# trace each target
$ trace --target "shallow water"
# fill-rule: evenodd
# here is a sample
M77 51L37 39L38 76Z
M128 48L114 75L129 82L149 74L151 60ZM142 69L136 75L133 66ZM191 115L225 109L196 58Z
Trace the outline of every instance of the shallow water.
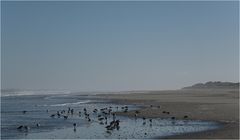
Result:
M126 106L124 105L113 104L104 100L96 100L92 99L87 96L69 95L37 95L31 96L14 96L2 97L1 108L1 139L18 138L24 138L28 139L41 138L49 139L56 138L56 139L65 138L71 139L72 138L118 138L154 138L178 134L180 133L195 132L218 128L218 124L213 122L181 120L161 119L153 119L152 123L150 123L149 119L145 120L138 118L138 119L121 116L116 116L116 119L120 119L120 126L119 130L116 129L107 131L106 126L113 120L112 116L108 116L107 124L100 124L97 116L100 113L92 113L95 108L99 109L111 106L113 111L124 111L120 108ZM58 118L58 117L51 118L50 115L55 113L60 110L67 110L69 107L74 109L74 114L69 116L66 120L62 117ZM83 112L83 108L87 108L89 114L92 122L88 122L83 115L79 116L78 111ZM30 127L30 130L18 130L17 127L21 125L26 125ZM140 108L140 106L134 106L128 105L130 111ZM78 124L74 132L73 123ZM24 110L28 111L24 114L22 111ZM35 126L39 122L40 127Z

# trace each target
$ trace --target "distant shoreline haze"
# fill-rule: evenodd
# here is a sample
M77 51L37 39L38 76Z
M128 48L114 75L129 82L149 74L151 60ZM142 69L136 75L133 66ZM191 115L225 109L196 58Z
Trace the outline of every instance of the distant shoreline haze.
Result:
M122 92L122 93L127 92L125 93L132 92L141 93L151 91L159 91L157 90L132 90L114 91L95 91L83 91L77 90L59 89L18 89L11 88L7 89L1 89L1 92L8 92L25 91L36 91L45 92L43 91L50 92L48 91L55 93L59 92L60 93L68 93L66 92L76 93L80 92L85 93L91 93L95 92L104 93L108 93L115 92L113 93ZM210 82L202 83L198 83L191 86L187 86L180 89L209 89L213 88L217 89L218 88L222 89L227 88L225 89L232 88L239 88L239 82L230 82L212 81L208 81ZM175 89L165 89L168 90L177 90ZM159 90L161 90L160 88Z

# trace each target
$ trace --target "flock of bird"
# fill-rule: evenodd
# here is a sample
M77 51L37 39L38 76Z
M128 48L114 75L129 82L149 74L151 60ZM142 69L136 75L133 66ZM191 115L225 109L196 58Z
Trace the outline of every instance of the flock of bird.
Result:
M53 118L62 118L65 120L67 120L70 115L77 115L82 118L89 122L97 122L101 125L104 125L106 130L106 133L111 133L112 130L119 130L120 128L120 122L121 122L118 118L117 120L116 113L112 110L114 110L112 106L104 108L99 109L87 110L86 108L82 108L84 109L80 111L75 111L74 109L69 107L67 110L60 110L54 113L55 114L50 114L50 117ZM146 124L148 121L151 127L152 125L153 119L151 118L142 117L138 117L141 112L137 110L137 111L134 112L134 118L137 119L142 119L143 121L142 125L146 125ZM124 112L126 112L125 113L129 111L129 107L128 106L124 106L120 107L116 106L118 107L114 107L117 111ZM25 125L21 125L16 129L23 131L27 131L31 128L29 126ZM73 130L76 131L77 123L73 123ZM167 111L162 111L163 114L165 114L169 115L171 113ZM37 122L36 127L40 127L40 123L38 123ZM188 116L187 116L182 117L187 120ZM26 114L27 112L28 111L23 111L23 114ZM175 117L171 117L172 120L175 120ZM156 107L160 109L160 106L158 106ZM150 107L153 107L153 105L150 105ZM49 110L47 110L47 113L49 113Z

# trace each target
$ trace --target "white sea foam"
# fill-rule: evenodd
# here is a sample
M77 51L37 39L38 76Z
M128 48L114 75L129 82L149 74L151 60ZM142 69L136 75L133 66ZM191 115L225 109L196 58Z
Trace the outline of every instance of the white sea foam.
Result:
M87 100L85 101L81 101L73 103L65 103L61 104L49 105L52 106L73 106L81 104L89 103L90 101L91 100Z
M60 91L54 90L7 90L5 91L1 91L1 95L2 97L11 96L17 96L32 95L47 95L62 94L69 94L72 92L65 90L58 90Z
M42 106L50 106L54 107L61 106L75 106L81 104L85 104L91 102L91 100L85 100L83 101L82 101L71 103L55 104L49 105L39 105Z

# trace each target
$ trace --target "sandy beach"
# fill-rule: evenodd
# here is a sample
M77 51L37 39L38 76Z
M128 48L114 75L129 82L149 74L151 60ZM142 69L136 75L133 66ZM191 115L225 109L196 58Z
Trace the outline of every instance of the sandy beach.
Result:
M172 138L195 139L239 139L239 89L186 89L184 90L177 90L155 91L146 91L139 93L137 91L133 91L128 94L109 94L97 95L98 98L111 99L117 102L134 104L145 105L146 107L140 110L139 117L160 118L176 117L176 119L183 119L184 116L187 115L189 120L203 120L219 122L223 126L218 129L205 132L191 133L180 135L168 137L166 138ZM126 113L118 113L124 115L133 116L135 112L131 111ZM164 111L169 111L170 114L161 113ZM157 107L160 106L160 108Z

